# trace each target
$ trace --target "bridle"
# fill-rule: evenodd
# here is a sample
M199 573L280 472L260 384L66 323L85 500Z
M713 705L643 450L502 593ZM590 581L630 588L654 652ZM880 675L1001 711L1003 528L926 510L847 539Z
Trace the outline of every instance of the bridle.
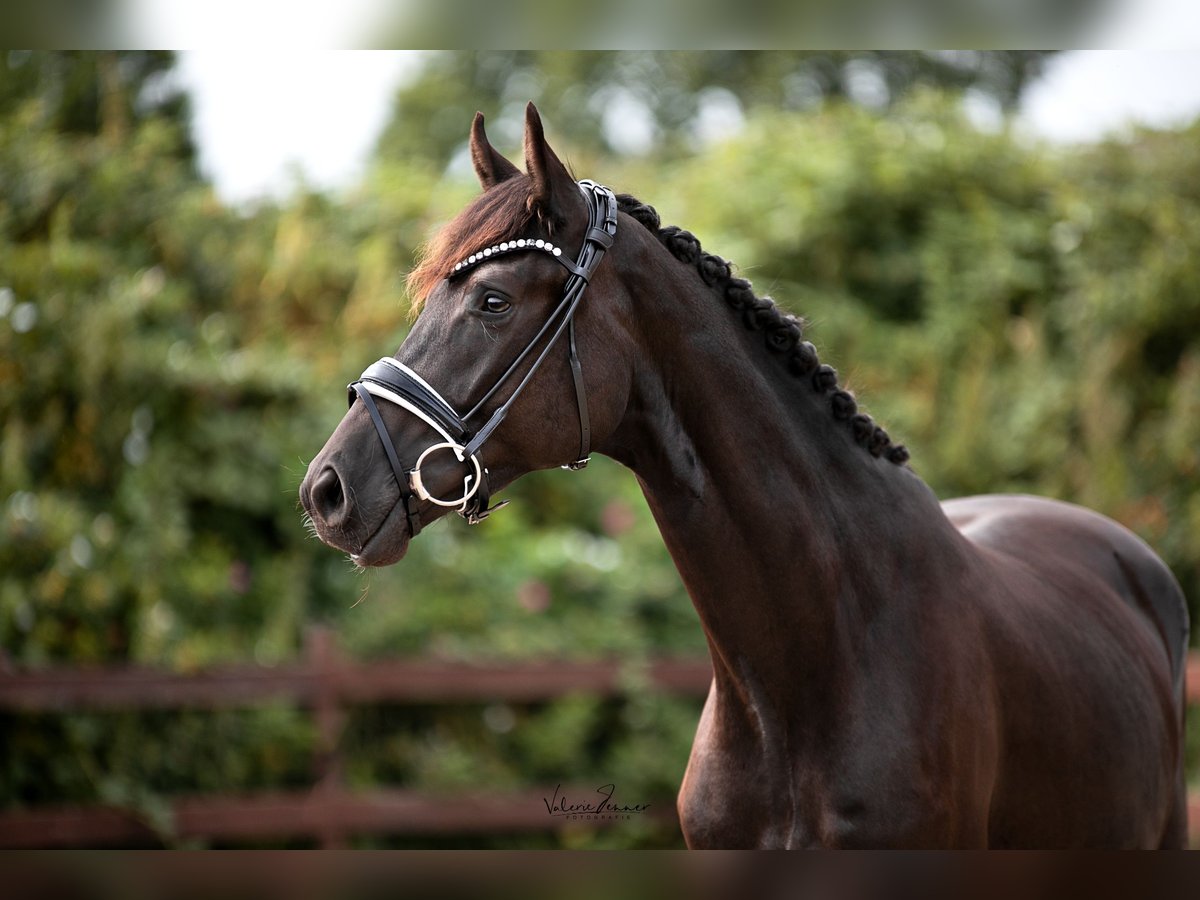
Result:
M447 277L452 277L496 256L522 251L544 251L570 272L560 301L539 330L489 390L462 416L415 371L393 358L383 358L366 369L358 380L347 386L350 407L359 398L370 415L395 476L412 537L421 530L419 503L426 500L440 507L455 508L472 526L509 502L505 500L489 508L488 471L478 454L565 331L568 335L568 359L574 385L580 424L580 451L576 459L561 468L576 470L584 468L589 460L591 436L585 385L576 346L574 316L591 278L617 233L617 200L610 189L586 179L578 184L588 202L589 224L580 252L574 263L563 255L562 249L543 239L515 239L478 251L455 265ZM444 439L423 449L411 470L403 466L373 398L386 399L421 419ZM428 457L439 450L448 450L468 468L461 497L447 500L432 496L422 481L421 468ZM545 345L514 390L477 431L472 432L468 424L509 379L548 333Z

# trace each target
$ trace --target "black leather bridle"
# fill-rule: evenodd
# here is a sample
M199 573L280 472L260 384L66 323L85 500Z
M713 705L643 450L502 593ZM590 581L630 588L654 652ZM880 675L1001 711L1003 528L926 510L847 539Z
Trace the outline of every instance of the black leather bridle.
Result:
M580 428L580 451L576 460L562 467L575 470L584 468L589 460L591 436L585 386L575 340L574 316L591 277L616 236L618 202L610 189L586 179L578 183L588 203L589 225L580 251L574 263L564 256L560 248L542 239L517 239L486 248L459 262L448 275L452 277L498 255L529 250L548 253L570 272L560 301L537 333L494 384L465 415L460 416L440 393L409 367L393 358L384 358L371 365L348 389L349 405L361 399L382 442L397 483L411 533L414 537L421 529L419 503L424 500L448 508L455 508L473 526L509 501L489 507L488 471L478 454L565 331L568 335L568 357L576 396ZM374 399L386 399L421 419L441 435L443 441L429 445L409 470L401 462ZM447 501L430 495L421 478L421 466L430 454L442 449L453 452L458 461L468 466L461 497ZM514 390L476 432L467 425L494 396L548 333L545 345Z

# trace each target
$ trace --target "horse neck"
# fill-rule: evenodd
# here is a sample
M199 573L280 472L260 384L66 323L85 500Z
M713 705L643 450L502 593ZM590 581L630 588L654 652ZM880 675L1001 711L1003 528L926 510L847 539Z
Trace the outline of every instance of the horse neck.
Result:
M846 423L833 419L827 394L815 392L808 378L794 376L764 345L762 333L748 330L691 268L669 257L653 256L625 270L638 318L643 345L626 416L603 450L634 470L708 636L718 686L761 707L772 705L811 717L814 705L832 702L838 682L853 678L873 627L912 620L907 612L943 573L929 563L936 558L952 569L962 545L927 486L909 470L873 456L853 441Z

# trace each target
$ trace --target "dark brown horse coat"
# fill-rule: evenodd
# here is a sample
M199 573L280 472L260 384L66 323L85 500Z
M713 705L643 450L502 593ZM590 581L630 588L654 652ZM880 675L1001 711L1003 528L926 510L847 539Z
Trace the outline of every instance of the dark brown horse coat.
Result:
M1028 496L985 496L940 503L906 463L908 454L858 409L800 333L800 324L757 296L685 231L660 228L654 210L624 196L617 238L576 317L595 446L635 472L708 635L715 675L678 799L684 834L692 847L1178 847L1187 843L1182 738L1187 613L1171 573L1145 544L1117 523L1078 507ZM532 106L527 117L525 176L489 146L477 116L471 152L486 192L438 235L412 282L425 308L397 355L462 410L482 395L549 314L562 290L564 272L543 254L509 254L451 278L452 263L495 241L544 235L565 248L580 247L586 216L575 182L548 146ZM355 404L310 467L300 494L320 536L370 566L401 559L411 536L397 510L398 490L362 404ZM565 353L539 372L485 450L493 486L572 460L579 449L576 411ZM429 429L402 410L382 404L387 430L402 458L413 459L431 440ZM442 480L451 496L463 477L448 457L425 480ZM445 511L426 505L426 521Z

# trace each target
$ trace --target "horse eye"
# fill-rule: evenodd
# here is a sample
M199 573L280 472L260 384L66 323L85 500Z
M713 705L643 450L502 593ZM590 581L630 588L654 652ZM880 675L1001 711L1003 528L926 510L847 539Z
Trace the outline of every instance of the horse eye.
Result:
M502 313L507 311L511 305L508 301L496 295L487 295L484 300L484 309L490 313Z

